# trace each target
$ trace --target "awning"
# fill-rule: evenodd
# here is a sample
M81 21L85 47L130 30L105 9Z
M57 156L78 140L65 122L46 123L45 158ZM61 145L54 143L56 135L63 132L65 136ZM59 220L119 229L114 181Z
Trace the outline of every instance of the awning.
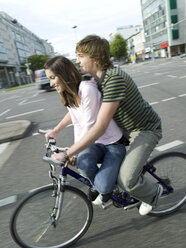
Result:
M145 51L146 50L141 50L135 53L138 55L143 54Z
M160 46L160 48L164 48L168 47L168 42L164 43L163 42Z

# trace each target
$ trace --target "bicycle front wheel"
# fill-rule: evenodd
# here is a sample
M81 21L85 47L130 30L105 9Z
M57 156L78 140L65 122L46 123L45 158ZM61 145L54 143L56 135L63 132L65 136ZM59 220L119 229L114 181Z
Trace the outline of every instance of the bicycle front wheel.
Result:
M177 210L181 207L186 203L186 154L179 152L170 152L158 156L152 159L152 160L148 162L153 165L156 169L156 170L155 174L159 177L168 185L172 186L173 190L173 192L168 194L164 194L163 196L159 198L157 205L155 209L149 213L149 215L154 216L160 216L164 215L169 214ZM152 176L150 176L151 181L152 180ZM148 173L145 173L146 177ZM157 182L156 178L154 180ZM165 193L166 189L164 189Z
M88 229L91 223L93 215L93 209L92 205L85 194L80 190L70 186L65 186L63 194L63 202L62 206L61 215L55 227L52 223L51 214L53 210L55 202L55 196L53 196L53 186L47 186L33 192L19 204L12 216L10 224L10 228L12 236L16 243L22 247L27 248L40 248L45 247L56 248L69 247L80 239L85 233Z

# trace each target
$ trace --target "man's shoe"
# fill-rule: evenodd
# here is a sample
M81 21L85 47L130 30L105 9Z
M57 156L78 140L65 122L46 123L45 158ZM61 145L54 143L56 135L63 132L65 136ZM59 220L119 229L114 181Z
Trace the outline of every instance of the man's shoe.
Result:
M140 206L139 211L140 215L146 215L152 211L153 207L153 206L144 202L142 202ZM162 194L163 192L163 188L161 184L159 184L158 187L158 192L156 198L155 202L156 201L155 205L156 205L158 200Z
M144 202L142 202L140 206L139 211L140 215L146 215L150 212L152 211L152 205L148 204Z
M96 189L92 188L89 188L88 195L88 199L93 202L97 197L99 194L99 193Z

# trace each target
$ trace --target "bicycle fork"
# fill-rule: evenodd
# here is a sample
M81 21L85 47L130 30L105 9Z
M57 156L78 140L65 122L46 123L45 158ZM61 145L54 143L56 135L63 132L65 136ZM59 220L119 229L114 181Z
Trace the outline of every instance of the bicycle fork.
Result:
M56 226L58 221L61 215L63 203L63 201L64 189L63 191L64 181L63 183L60 177L59 180L58 178L56 183L56 180L53 180L54 184L54 191L52 195L54 198L55 196L55 202L53 210L50 216L51 216L52 224L55 228Z

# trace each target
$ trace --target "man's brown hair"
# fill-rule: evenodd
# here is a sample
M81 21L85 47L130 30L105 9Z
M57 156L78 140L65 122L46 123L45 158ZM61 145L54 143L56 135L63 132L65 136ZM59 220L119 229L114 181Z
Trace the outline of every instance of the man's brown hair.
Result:
M96 63L97 62L99 69L103 70L106 69L111 68L113 67L112 63L110 59L110 46L108 41L107 40L96 35L88 35L77 43L76 48L76 53L82 53L87 54L90 58L95 59Z

